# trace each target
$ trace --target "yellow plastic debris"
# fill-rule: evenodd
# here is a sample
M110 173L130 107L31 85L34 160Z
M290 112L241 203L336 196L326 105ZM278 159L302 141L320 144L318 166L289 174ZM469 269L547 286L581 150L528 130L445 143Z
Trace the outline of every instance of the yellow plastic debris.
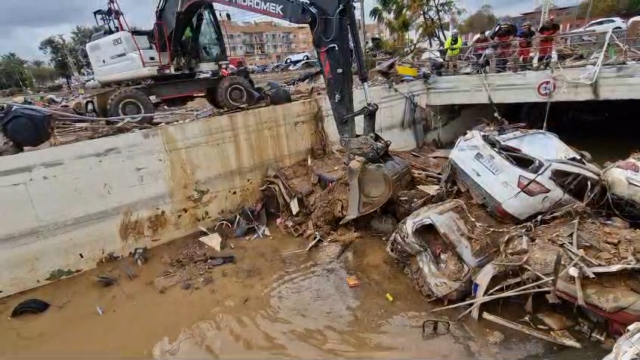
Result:
M386 297L390 302L394 301L394 299L392 295L388 293L387 292Z
M418 69L406 66L396 65L396 69L399 75L417 77L418 75Z

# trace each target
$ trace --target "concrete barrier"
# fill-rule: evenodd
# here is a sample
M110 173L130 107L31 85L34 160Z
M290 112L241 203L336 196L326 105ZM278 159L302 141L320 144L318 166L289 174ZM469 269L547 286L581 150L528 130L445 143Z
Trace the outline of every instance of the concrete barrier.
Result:
M425 136L423 128L427 121L426 112L418 110L413 120L409 122L409 115L405 116L405 109L408 97L424 108L427 104L427 90L425 84L419 80L415 82L399 85L392 89L387 87L377 87L371 88L371 100L378 105L376 132L385 139L392 142L392 150L408 150L413 149L422 142ZM328 136L334 146L339 146L339 138L329 103L329 99L323 96L322 101L323 114L325 121L325 128ZM357 110L363 107L366 103L363 91L356 91L354 95L354 109ZM363 128L363 118L359 116L356 120L356 127L357 133L361 133Z
M197 224L236 210L239 206L253 203L259 195L259 188L268 165L285 166L306 158L314 144L319 111L325 115L325 128L331 142L337 145L338 137L328 103L322 110L315 99L280 106L270 107L116 136L49 148L0 158L0 254L0 298L35 287L93 268L111 254L126 255L138 247L153 247L197 231ZM381 108L378 116L380 133L394 142L395 149L409 149L416 146L415 126L402 121L406 98L395 91L387 89L374 89L373 96ZM356 108L364 103L363 94L356 94ZM425 119L416 119L421 124Z
M260 184L268 165L288 165L306 157L314 139L318 106L316 101L310 100L282 106L261 109L112 137L93 140L0 158L0 197L3 201L0 222L0 296L7 296L93 267L110 253L127 254L137 247L151 247L194 232L198 223L235 209L242 204L250 204L258 198Z
M489 104L488 88L494 103L500 104L542 102L549 101L547 97L540 95L546 90L552 89L550 79L554 79L555 87L552 97L552 102L563 101L622 100L640 99L640 78L637 74L640 68L637 64L601 67L596 83L590 83L593 78L592 68L570 68L557 71L531 71L516 73L506 73L483 75L468 75L439 77L433 80L428 89L428 101L430 105L456 105Z

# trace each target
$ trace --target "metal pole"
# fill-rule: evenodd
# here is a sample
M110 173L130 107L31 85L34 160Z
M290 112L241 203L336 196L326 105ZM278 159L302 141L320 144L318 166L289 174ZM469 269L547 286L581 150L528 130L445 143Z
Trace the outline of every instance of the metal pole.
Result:
M366 54L366 26L365 17L364 0L360 0L360 14L362 27L361 31L363 54Z
M585 27L590 21L591 12L592 10L593 0L590 0L586 16L586 20Z

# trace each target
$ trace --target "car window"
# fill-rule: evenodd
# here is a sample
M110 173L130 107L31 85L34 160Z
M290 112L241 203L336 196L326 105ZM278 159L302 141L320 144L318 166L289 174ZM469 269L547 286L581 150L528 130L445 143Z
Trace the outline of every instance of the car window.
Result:
M605 20L604 19L603 24L611 24L615 22L615 20L610 19L609 20Z
M550 133L538 132L532 132L516 137L510 139L504 136L499 137L503 143L518 149L524 153L539 159L569 159L579 157L579 154L564 143L557 137Z
M593 22L587 25L586 28L591 28L593 27L602 25L604 23L601 21L596 21L594 22Z

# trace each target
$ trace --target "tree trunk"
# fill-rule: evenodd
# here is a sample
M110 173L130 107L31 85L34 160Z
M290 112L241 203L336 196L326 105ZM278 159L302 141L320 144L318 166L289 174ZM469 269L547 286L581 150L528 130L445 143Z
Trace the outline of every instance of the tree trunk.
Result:
M445 36L446 38L445 32L442 21L442 19L439 7L439 1L437 0L434 2L435 12L436 10L437 23L444 37ZM444 43L441 39L441 46L444 46Z

